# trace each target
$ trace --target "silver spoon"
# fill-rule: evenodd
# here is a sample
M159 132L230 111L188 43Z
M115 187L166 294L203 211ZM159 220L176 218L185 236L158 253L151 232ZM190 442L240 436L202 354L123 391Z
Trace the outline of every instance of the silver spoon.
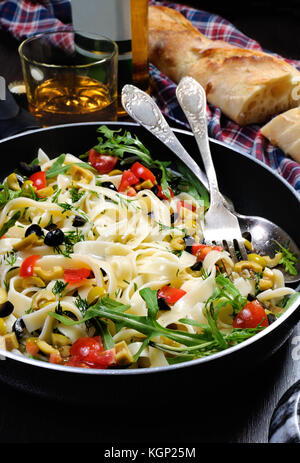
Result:
M176 137L166 121L160 110L152 98L146 93L134 86L127 84L122 88L122 104L129 116L149 131L168 147L180 160L184 162L207 189L209 191L207 178L196 162L191 157ZM289 250L299 258L300 252L297 245L287 233L277 225L267 219L256 216L247 216L239 214L234 210L234 206L230 200L224 198L225 204L238 218L242 233L248 233L251 237L251 241L254 251L259 250L262 255L274 255L276 246L274 240L278 241L280 244L289 243ZM300 281L300 264L299 259L295 266L298 274L294 275L287 273L282 269L286 282L293 283Z

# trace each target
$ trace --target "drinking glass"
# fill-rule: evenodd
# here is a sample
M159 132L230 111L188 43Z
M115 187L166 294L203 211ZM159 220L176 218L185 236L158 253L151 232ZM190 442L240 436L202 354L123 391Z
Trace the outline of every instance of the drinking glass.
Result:
M22 42L19 48L29 109L42 126L48 126L73 122L106 121L117 120L117 82L118 48L115 42L104 36L80 31L57 31L39 34L29 38Z

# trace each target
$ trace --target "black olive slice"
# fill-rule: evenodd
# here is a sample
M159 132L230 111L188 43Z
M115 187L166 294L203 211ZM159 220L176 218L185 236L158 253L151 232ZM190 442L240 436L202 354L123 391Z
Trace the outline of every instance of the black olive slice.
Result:
M34 233L38 236L43 236L44 234L43 230L42 229L39 225L35 224L32 224L27 228L25 233L25 237L29 236L29 235Z
M12 328L13 332L15 332L17 339L20 339L23 335L25 327L25 324L22 318L18 318L14 323Z
M178 213L172 213L170 217L171 224L174 224L176 221L178 217Z
M0 318L4 318L7 317L13 312L14 308L13 304L9 301L7 301L0 305Z
M113 183L111 182L103 182L102 184L101 182L101 187L104 187L110 189L114 191L117 191L117 189Z
M64 242L65 236L63 232L63 231L58 228L57 228L52 231L48 231L48 232L45 237L44 241L45 245L51 246L54 247L61 245Z
M166 303L166 299L161 297L159 299L158 297L157 303L158 301L158 306L160 310L171 310L171 307Z
M189 267L192 269L190 270L197 271L201 270L202 266L202 262L200 261L196 262L193 266Z
M48 225L44 228L48 231L52 231L58 228L56 224L52 223Z
M86 221L82 216L78 216L76 215L73 220L72 225L77 228L78 227L83 227L81 226L85 225Z
M188 235L187 234L184 238L184 241L186 246L185 251L191 253L192 253L192 246L195 242L194 238L192 236Z

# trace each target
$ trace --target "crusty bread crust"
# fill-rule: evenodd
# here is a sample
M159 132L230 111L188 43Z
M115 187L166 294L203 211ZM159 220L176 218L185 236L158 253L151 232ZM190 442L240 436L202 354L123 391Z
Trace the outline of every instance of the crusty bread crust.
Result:
M271 116L296 106L298 102L293 100L292 91L295 85L294 78L298 78L297 84L299 84L300 72L285 61L263 52L233 46L223 41L212 41L198 31L182 14L173 9L160 6L149 6L149 45L150 61L173 81L178 83L183 76L190 75L200 82L206 91L208 101L217 106L229 117L241 125L264 122Z

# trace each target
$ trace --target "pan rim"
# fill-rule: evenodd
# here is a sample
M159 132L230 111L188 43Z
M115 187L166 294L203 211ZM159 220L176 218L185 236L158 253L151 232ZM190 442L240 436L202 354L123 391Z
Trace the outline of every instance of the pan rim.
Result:
M172 365L160 367L127 370L121 369L108 370L96 369L89 369L59 365L28 358L20 354L4 351L0 349L0 357L9 359L32 366L68 373L87 375L114 376L148 375L150 374L165 373L188 367L195 367L213 360L225 357L252 344L276 329L299 308L300 295L281 317L259 333L241 343L218 352L209 356ZM61 129L69 127L96 125L111 125L140 127L140 125L134 122L110 121L96 121L92 122L63 124L23 132L0 140L0 146L4 143L24 136L56 129ZM246 153L242 150L215 139L209 138L210 142L220 145L235 152L239 153L267 170L287 187L300 204L300 198L297 194L296 190L283 178L278 173L273 171L268 165ZM178 128L171 128L174 132L180 133L194 137L193 133L187 130ZM299 285L295 290L299 290Z

